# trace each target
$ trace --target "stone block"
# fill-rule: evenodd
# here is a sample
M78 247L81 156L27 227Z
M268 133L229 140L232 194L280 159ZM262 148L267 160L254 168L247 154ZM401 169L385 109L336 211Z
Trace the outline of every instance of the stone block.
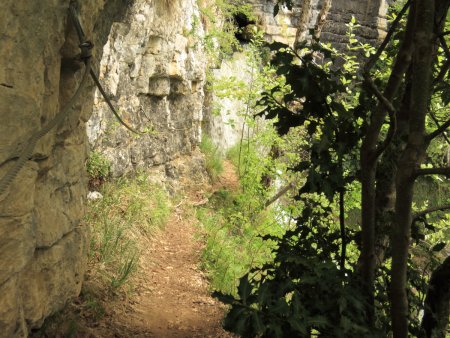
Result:
M164 77L154 76L149 79L149 83L148 94L154 96L161 97L168 96L170 93L170 80L168 77Z
M11 338L27 337L27 331L21 301L17 276L14 276L2 284L0 284L0 337Z
M78 296L80 291L86 264L88 245L87 235L89 230L85 227L77 227L76 229L65 236L58 242L50 248L37 250L32 260L23 271L20 278L21 286L21 296L23 300L23 306L25 319L31 328L40 327L46 317L63 308L68 299Z
M32 216L30 214L26 216L14 218L0 218L0 284L3 283L16 273L22 270L28 263L31 259L33 255L35 247L34 228ZM0 292L0 299L2 294Z

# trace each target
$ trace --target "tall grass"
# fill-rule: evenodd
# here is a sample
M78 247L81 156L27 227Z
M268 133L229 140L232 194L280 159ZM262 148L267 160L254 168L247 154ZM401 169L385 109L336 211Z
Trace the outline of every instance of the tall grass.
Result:
M201 142L199 146L200 149L205 156L205 163L206 169L209 175L214 182L223 171L223 160L220 155L217 148L209 137L205 135L203 135Z
M94 273L99 275L111 288L116 289L124 285L130 276L136 271L139 257L139 239L143 236L148 236L165 224L170 212L170 206L168 196L161 187L150 184L146 176L142 174L130 179L123 179L113 182L107 182L101 187L102 198L89 203L86 221L91 229L91 241L90 262Z
M206 271L213 289L228 293L236 294L237 280L253 267L261 265L271 260L273 247L271 241L263 241L262 236L268 235L279 236L285 231L277 223L271 210L266 211L261 208L251 209L247 206L254 205L255 201L251 201L240 192L232 192L221 189L210 198L210 204L206 207L197 209L197 217L204 237L205 245L202 255L202 268Z

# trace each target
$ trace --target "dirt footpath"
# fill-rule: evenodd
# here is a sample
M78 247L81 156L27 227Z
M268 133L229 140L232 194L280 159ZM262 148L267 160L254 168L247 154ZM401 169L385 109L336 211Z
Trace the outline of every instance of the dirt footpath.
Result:
M130 326L140 329L146 333L148 337L225 337L229 336L222 330L221 325L224 309L217 301L210 296L207 282L203 273L198 267L201 251L201 243L194 238L196 230L194 226L195 220L190 216L186 216L181 205L179 206L172 215L164 231L153 237L146 252L142 254L141 259L142 269L139 273L137 294L133 299L133 310L127 320Z

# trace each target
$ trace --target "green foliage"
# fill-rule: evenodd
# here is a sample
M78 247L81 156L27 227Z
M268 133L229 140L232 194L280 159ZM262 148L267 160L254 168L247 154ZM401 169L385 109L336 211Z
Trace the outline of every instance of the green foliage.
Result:
M340 229L336 221L335 204L337 200L336 193L347 190L357 173L356 148L362 136L362 124L366 117L365 109L355 109L356 103L366 99L351 87L359 65L355 56L347 56L340 54L326 46L315 44L296 53L287 46L279 43L273 43L270 48L275 51L272 63L276 68L277 74L285 79L285 83L263 93L258 104L264 108L261 115L275 120L275 126L281 135L286 135L294 128L302 127L308 142L302 143L303 152L310 155L297 164L294 171L305 172L306 180L298 195L302 210L297 219L297 226L287 231L282 238L267 236L263 238L277 242L274 261L266 264L262 267L251 270L258 278L243 277L240 282L243 291L235 299L217 292L216 297L233 306L225 323L227 329L244 336L280 337L285 336L306 337L313 331L330 336L340 337L357 336L383 336L376 332L370 332L365 326L364 298L359 294L359 289L353 286L349 277L355 263L356 255L347 261L345 270L339 269ZM358 46L351 32L349 48L354 52L362 51L366 46ZM352 239L350 230L345 240L350 247ZM336 63L345 57L344 67L337 67ZM319 54L322 59L316 63Z
M288 136L297 129L306 141L297 143L300 147L296 154L297 163L292 169L301 177L305 177L304 182L296 197L298 203L295 226L288 227L283 237L266 235L263 239L274 245L273 259L253 268L240 279L237 293L216 292L215 296L231 307L225 321L225 329L246 337L308 337L312 335L332 337L386 337L390 330L388 292L390 261L388 249L386 261L376 274L376 328L368 328L368 306L357 270L357 262L360 252L359 220L355 214L360 210L359 149L371 112L378 102L363 89L359 63L374 52L373 48L357 41L354 31L358 26L353 19L349 24L347 54L339 53L328 46L316 43L294 51L281 43L273 43L270 47L273 52L272 64L283 81L263 92L257 106L263 107L260 115L272 120L280 135ZM444 249L444 229L448 229L448 225L438 227L425 223L418 226L416 241L412 248L414 254L409 261L408 288L409 292L411 333L417 336L419 331L418 319L427 285L427 274L439 261L437 254ZM401 38L400 33L386 52L382 54L374 69L375 82L381 87L388 77L398 43ZM345 227L339 221L339 201L342 195L346 203L344 210L347 223ZM240 163L243 146L239 152L234 148L229 157ZM343 243L347 245L345 264L341 265ZM432 103L439 109L444 108L441 97ZM442 161L442 151L436 156Z
M86 167L90 180L104 180L109 177L111 168L111 164L109 160L105 156L98 152L94 151L95 152L90 153L89 157L86 163Z
M253 7L242 0L213 0L211 1L200 1L199 5L202 19L206 28L206 33L202 42L210 61L213 65L217 64L223 59L232 55L234 51L240 50L241 46L235 35L239 30L234 21L234 15L241 14L246 15L251 21L256 19L253 13Z
M223 160L218 151L218 148L214 144L212 140L207 136L203 134L200 146L199 144L200 149L205 156L205 166L208 173L210 177L213 181L217 180L218 176L222 173L223 169Z
M232 294L236 294L237 280L251 268L255 266L260 266L267 262L272 260L272 253L273 245L269 242L265 241L260 237L266 235L281 236L285 230L275 221L275 213L270 210L264 210L263 199L256 193L260 188L251 189L248 185L246 191L235 191L219 190L210 197L210 204L206 207L197 209L197 214L206 242L202 257L203 267L207 272L213 289L218 290Z
M91 243L90 260L99 275L109 282L113 289L119 288L126 283L129 278L136 270L139 256L138 237L149 235L165 224L170 212L170 206L167 195L161 188L149 183L148 178L144 175L139 175L131 179L121 179L115 182L108 182L103 185L101 190L103 198L90 202L86 220L87 224L91 227Z

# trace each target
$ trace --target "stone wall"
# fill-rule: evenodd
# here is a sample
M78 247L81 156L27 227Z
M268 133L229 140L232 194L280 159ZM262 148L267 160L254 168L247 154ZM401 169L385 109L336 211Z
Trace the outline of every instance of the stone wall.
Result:
M387 22L386 17L388 5L386 0L366 0L362 1L354 0L334 0L332 6L322 33L321 40L330 42L335 46L339 48L346 44L348 40L346 33L348 29L345 24L351 21L352 16L356 17L357 23L362 26L355 31L360 41L375 44L383 38L386 34Z
M140 136L134 135L118 124L101 97L96 93L94 112L87 128L90 143L93 150L102 152L112 162L112 175L118 176L141 169L165 164L183 155L190 155L200 140L203 107L206 60L199 40L203 33L202 26L193 20L199 16L196 0L171 1L166 4L153 0L136 0L126 17L122 20L113 24L107 43L104 48L104 55L101 64L101 80L110 94L113 104L120 108L119 112L126 122L147 134Z
M30 329L41 325L45 317L61 308L69 298L78 295L82 282L88 245L87 240L88 231L80 222L83 216L86 191L85 164L86 154L86 139L85 124L92 110L93 98L93 85L89 84L83 91L81 100L75 104L70 115L59 127L54 129L39 142L30 159L9 188L0 198L0 337L24 337ZM50 121L70 98L79 84L83 67L73 60L79 51L76 35L68 18L69 0L2 0L0 16L0 109L2 120L0 124L0 163L4 161L18 144L26 144L30 135ZM87 36L92 38L96 46L103 46L112 20L117 19L126 12L127 0L91 0L82 2L81 15ZM0 167L0 178L14 165L14 161L9 161ZM94 63L101 57L101 48L95 48Z

